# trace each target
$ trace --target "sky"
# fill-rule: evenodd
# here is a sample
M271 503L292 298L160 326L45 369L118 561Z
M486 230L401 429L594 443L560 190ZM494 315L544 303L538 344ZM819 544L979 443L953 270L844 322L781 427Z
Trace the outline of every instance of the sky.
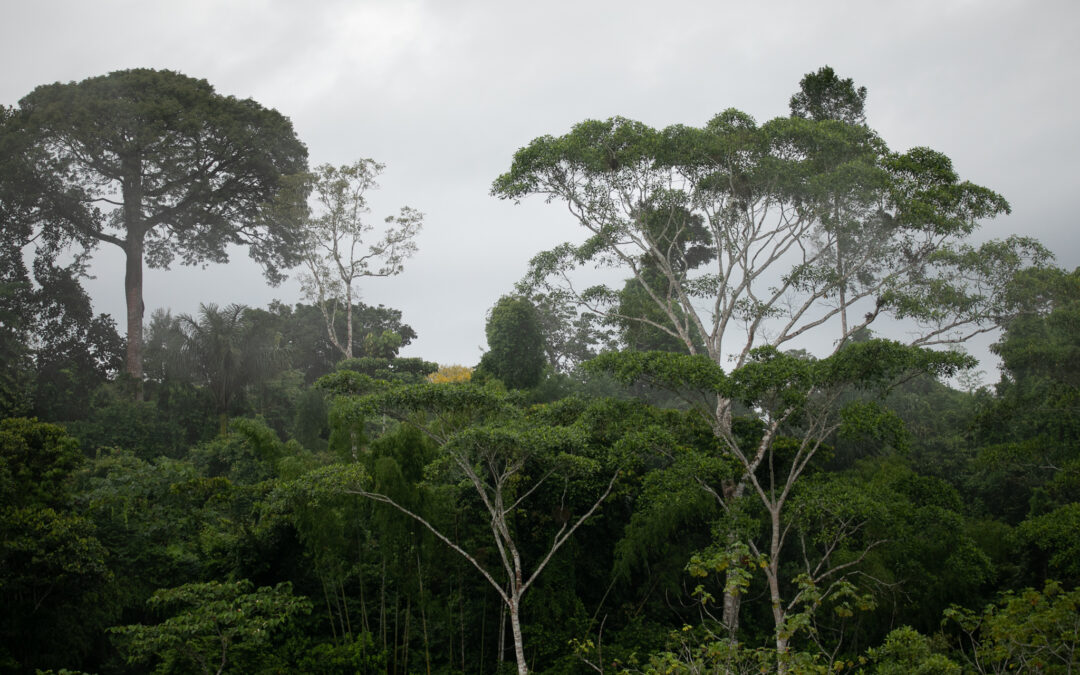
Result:
M578 121L624 116L658 128L677 123L701 126L717 113L734 106L762 122L784 114L802 76L826 65L868 89L867 121L895 151L924 145L949 155L961 177L1000 192L1011 202L1012 214L983 224L981 240L1019 233L1039 238L1068 270L1080 265L1074 202L1080 183L1080 40L1080 3L1073 1L913 0L908 2L804 1L550 1L188 0L184 3L149 0L5 0L0 25L0 104L12 105L40 84L75 81L133 67L168 69L208 80L219 93L253 99L290 117L313 166L373 158L387 166L371 199L372 216L380 219L407 204L426 214L418 252L398 277L361 281L361 301L398 308L420 336L403 353L442 363L476 364L485 348L484 313L523 276L532 255L581 235L563 206L536 198L514 204L489 196L492 180L509 168L514 152L537 136L564 134ZM147 309L196 314L200 303L265 305L275 298L290 304L303 300L296 278L271 288L240 248L228 264L147 272L144 292ZM96 254L87 286L97 310L123 318L123 254L105 245ZM985 340L972 351L985 359Z

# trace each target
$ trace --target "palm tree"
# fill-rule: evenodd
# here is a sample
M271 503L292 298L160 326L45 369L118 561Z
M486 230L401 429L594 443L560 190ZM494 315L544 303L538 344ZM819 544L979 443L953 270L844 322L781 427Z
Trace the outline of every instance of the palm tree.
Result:
M207 387L211 393L220 422L222 434L226 433L229 413L239 402L246 388L262 381L288 365L287 352L281 347L281 334L262 324L247 319L245 305L231 304L222 309L213 304L201 304L198 320L188 315L179 315L177 325L182 337L181 346L174 366L189 380Z

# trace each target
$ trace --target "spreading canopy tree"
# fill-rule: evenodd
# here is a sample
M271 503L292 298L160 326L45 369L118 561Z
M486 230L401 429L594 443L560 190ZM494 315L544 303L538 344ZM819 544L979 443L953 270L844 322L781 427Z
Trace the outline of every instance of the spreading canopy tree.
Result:
M744 112L729 108L699 128L680 124L659 130L626 118L583 121L564 135L538 137L515 154L511 168L496 179L491 192L501 198L518 200L534 194L563 203L583 230L584 241L563 243L534 257L522 288L530 292L561 293L612 324L639 328L683 346L683 350L734 374L753 364L761 349L785 350L798 345L812 331L831 339L837 353L881 319L905 320L914 346L951 345L995 328L1011 311L1008 282L1027 264L1044 262L1050 255L1034 240L1020 237L973 246L967 240L983 220L1010 211L1005 199L993 191L961 179L947 156L926 147L895 153L864 121L865 92L825 67L805 77L791 103L791 114L760 124ZM717 438L731 437L734 399L716 388L707 413ZM630 274L634 296L614 284L583 285L579 269L608 267ZM757 464L743 461L744 476L721 495L725 506L750 488ZM734 637L738 623L738 598L725 593L724 621ZM695 382L678 377L670 386L677 391ZM814 386L804 381L805 396Z
M983 220L1009 211L1006 200L993 191L961 179L946 156L926 147L895 153L862 121L865 91L823 69L804 78L800 92L792 100L792 114L760 124L741 110L727 109L700 128L680 124L659 130L626 118L584 121L564 135L538 137L515 154L511 168L493 182L493 195L517 201L533 194L564 203L584 231L584 241L564 243L535 257L523 285L534 291L566 293L592 312L620 325L636 324L681 343L686 351L739 367L757 346L789 347L815 329L832 332L836 348L874 322L889 317L914 323L913 345L953 344L994 328L1005 310L1004 293L1009 277L1030 260L1044 260L1048 254L1032 239L1016 238L975 247L965 241ZM629 304L617 285L583 286L575 272L590 265L627 271L635 283L636 301Z
M143 267L165 268L178 257L184 265L228 261L228 245L247 245L252 258L261 263L270 282L282 280L281 270L296 264L302 232L297 223L304 209L302 182L282 179L306 170L307 153L286 117L255 102L218 94L208 82L167 70L132 69L75 82L41 85L20 101L19 108L5 125L5 134L18 140L11 145L22 148L33 176L17 175L19 185L36 190L34 207L21 211L39 233L39 251L53 254L74 244L89 252L103 241L121 248L126 256L125 284L127 339L126 370L136 381L142 377ZM282 201L295 205L282 209Z

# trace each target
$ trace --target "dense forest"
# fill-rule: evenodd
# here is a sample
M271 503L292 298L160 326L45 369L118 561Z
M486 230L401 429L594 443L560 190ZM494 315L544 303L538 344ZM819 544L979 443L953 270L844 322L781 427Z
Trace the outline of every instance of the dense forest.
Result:
M628 119L589 120L521 147L491 187L493 199L553 201L552 218L572 218L583 236L540 253L484 318L488 347L478 364L451 365L400 354L418 336L399 309L360 302L356 291L369 279L406 273L425 216L409 206L386 218L372 216L366 199L383 167L373 160L308 168L307 150L284 115L175 72L141 69L39 87L0 117L0 671L15 673L936 673L1075 672L1080 631L1080 272L1059 269L1039 242L1019 236L989 241L976 235L980 224L1010 210L1005 197L960 178L947 157L931 148L892 151L866 121L866 90L824 66L799 82L785 115L762 123L732 108L703 125L656 128ZM273 284L298 269L304 296L255 308L208 297L196 315L144 311L143 268L222 262L233 246L245 246ZM124 251L126 317L96 314L81 281L102 243ZM1001 378L989 387L963 344L984 333L994 333Z

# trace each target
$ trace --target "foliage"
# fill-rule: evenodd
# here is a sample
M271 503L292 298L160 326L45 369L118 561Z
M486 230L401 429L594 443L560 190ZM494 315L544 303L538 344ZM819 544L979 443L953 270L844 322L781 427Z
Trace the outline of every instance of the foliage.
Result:
M162 373L164 382L187 382L205 387L213 402L214 411L220 417L223 431L227 415L241 411L243 398L250 390L266 383L274 376L287 368L289 356L282 346L281 336L263 314L249 314L247 306L235 304L222 308L212 304L202 304L198 318L182 314L174 320L168 313L156 314L150 333L153 356L157 362L154 370Z
M579 366L614 345L614 336L601 324L599 315L580 309L568 293L555 289L549 292L531 293L525 284L517 284L517 292L535 307L548 364L558 373L570 373Z
M115 605L110 598L112 575L107 565L107 553L92 522L73 507L73 473L84 460L75 441L59 426L15 418L0 421L0 606L0 667L21 673L33 667L58 667L88 653L93 634L109 622Z
M535 387L540 381L546 359L544 349L544 343L535 307L525 298L513 296L503 296L492 309L485 328L489 349L481 359L479 369L497 378L511 389L523 389Z
M1071 502L1056 508L1048 513L1032 516L1022 522L1016 530L1016 536L1019 542L1032 549L1040 551L1046 562L1046 576L1071 583L1080 583L1080 502Z
M997 603L989 605L980 613L955 607L946 612L946 621L959 626L962 632L961 645L970 666L978 673L1033 672L1058 673L1072 672L1075 668L1080 639L1080 589L1067 592L1057 582L1048 582L1042 591L1027 589L1019 593L1006 592Z
M31 374L32 364L26 338L26 329L23 320L12 306L17 286L6 281L0 281L0 417L15 417L27 414L31 409L33 379Z
M869 660L875 664L872 673L876 675L960 675L961 667L942 654L934 652L930 639L905 625L890 632L881 647L870 649L868 653Z
M380 475L385 465L376 462L371 473L347 466L320 471L314 481L302 479L302 485L329 484L329 490L359 495L376 503L390 506L420 525L471 565L499 596L510 618L518 673L528 673L520 614L524 597L559 550L594 513L610 493L619 474L579 449L583 438L576 429L533 422L515 406L513 398L492 389L463 384L452 387L434 384L394 387L351 401L341 400L339 419L343 422L382 415L414 427L439 446L439 454L413 476L467 492L457 498L477 500L491 527L487 550L493 543L497 554L482 555L476 548L467 550L427 516L406 490L392 486L400 480L391 472L389 486ZM530 564L523 554L530 537L514 525L525 515L524 503L543 495L557 483L563 483L556 516ZM590 486L583 490L570 490L571 479L583 480ZM353 435L353 458L360 459L359 440ZM605 488L597 476L611 472Z
M946 157L925 147L893 154L869 127L831 118L781 117L759 125L745 113L728 109L700 128L677 125L659 131L625 118L582 122L562 137L542 136L517 152L510 169L495 180L492 193L507 200L539 195L566 203L587 237L582 243L566 243L534 257L524 285L541 293L557 288L590 311L616 321L636 321L662 332L692 352L703 352L720 364L732 353L740 366L758 344L785 345L817 326L832 326L840 344L882 316L909 318L923 326L915 341L921 344L953 342L985 329L1007 312L1006 283L1028 260L1041 264L1048 254L1033 240L1018 238L974 248L963 242L981 220L1008 211L1006 200L989 190L961 180ZM652 309L620 310L623 295L611 286L574 286L574 270L593 264L630 271ZM803 80L807 105L824 111L852 108L847 84L824 71ZM765 272L780 281L772 286L760 281ZM744 326L746 335L731 336L735 325Z
M305 383L309 384L334 370L342 355L329 339L321 311L317 306L299 303L291 307L275 301L265 310L248 310L257 315L264 311L269 315L268 320L282 336L283 343L290 355L292 367L303 372ZM353 340L353 356L390 359L396 358L400 349L410 344L416 337L415 329L403 322L401 311L380 305L370 306L354 299L352 310ZM335 315L334 329L336 334L345 334L345 312L339 310Z
M1078 273L1051 268L1030 240L966 245L976 222L1006 208L999 196L960 180L944 157L925 148L893 154L865 123L865 91L826 67L804 77L787 117L761 124L730 110L705 127L655 130L624 120L584 123L562 138L539 138L515 158L508 189L582 198L568 203L590 237L538 257L529 276L490 313L491 350L475 373L397 354L416 336L397 310L355 302L329 307L340 346L351 316L353 358L342 359L317 305L272 303L266 310L207 304L195 318L155 313L145 333L143 398L131 400L132 381L117 375L122 344L106 317L95 317L80 283L85 253L61 266L60 249L79 242L69 218L94 184L75 184L74 165L46 174L59 149L42 145L25 111L0 108L0 409L63 419L64 427L21 418L0 421L0 671L7 672L465 672L576 672L871 673L1068 672L1075 660L1077 601L1080 482L1076 374ZM996 387L980 387L974 374L954 389L944 381L974 363L968 356L924 348L996 326L1004 371ZM251 212L282 226L307 219L303 177L281 178L287 197ZM915 345L874 338L885 316L917 318ZM579 287L574 270L597 263L626 271L605 287ZM840 338L824 355L793 348L812 331ZM109 236L123 237L122 208L99 203ZM177 230L157 230L160 245L182 257L188 242ZM525 365L540 380L524 391L507 372ZM100 198L123 198L122 189L101 183Z
M432 373L427 376L428 381L434 384L447 383L462 383L470 381L473 369L468 367L455 364L440 366L438 370Z
M865 123L864 109L867 92L865 87L855 88L853 80L849 78L841 80L830 66L824 66L814 73L806 74L800 82L800 91L791 97L789 105L793 117L808 118L818 121L827 120L834 120L856 125Z
M354 285L359 278L395 276L403 271L405 262L417 251L415 240L422 227L423 213L403 206L399 215L387 217L372 243L371 236L376 227L365 219L369 211L366 193L377 187L376 179L385 166L369 159L362 159L352 164L339 167L323 164L307 176L321 211L308 221L308 237L301 250L306 272L301 278L304 295L320 308L330 341L345 358L353 358L354 331L353 327ZM338 335L338 309L344 314L344 335Z
M10 507L38 504L51 507L59 507L65 505L70 497L69 492L71 474L83 461L77 442L68 436L62 427L21 418L0 420L0 493L3 497L3 506Z
M267 656L262 652L270 643L271 634L286 625L294 616L310 612L312 604L305 598L294 596L290 584L255 589L249 580L230 583L213 582L188 584L155 592L148 604L154 610L168 616L161 623L149 626L140 624L117 627L111 630L132 664L156 660L155 673L196 672L221 674L227 672L249 672Z
M283 190L282 176L305 170L307 149L296 139L289 119L252 101L218 95L207 82L169 71L133 69L66 84L41 85L21 100L12 133L25 134L27 163L31 166L36 198L29 221L42 232L42 249L49 255L72 244L88 250L103 242L121 247L127 259L125 290L127 305L127 373L140 380L143 312L142 264L163 268L178 256L184 264L227 261L227 246L246 243L253 258L264 265L268 279L279 282L282 270L295 263L301 232L295 221L280 217L286 209L269 210L266 206L278 196L296 202L303 195Z
M4 356L4 365L0 373L0 413L6 408L11 416L30 413L53 421L83 419L89 411L87 394L118 372L122 365L124 346L109 315L93 315L90 300L78 280L83 271L79 260L66 267L61 267L45 255L34 259L31 271L26 268L22 250L30 243L28 238L0 241L0 262L4 268L0 275L0 347Z

